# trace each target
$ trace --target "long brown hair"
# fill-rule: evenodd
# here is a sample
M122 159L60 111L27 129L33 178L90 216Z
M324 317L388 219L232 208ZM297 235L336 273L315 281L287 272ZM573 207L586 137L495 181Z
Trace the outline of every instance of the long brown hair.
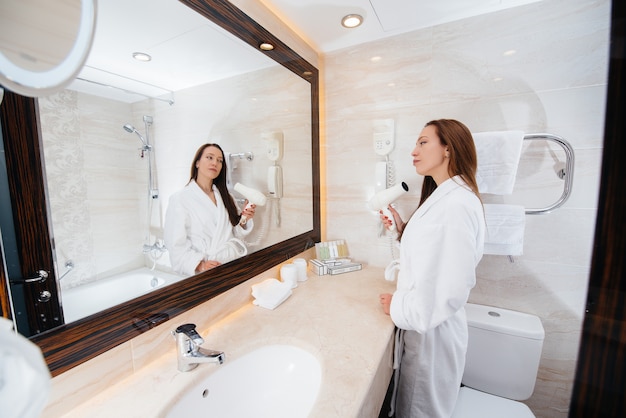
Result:
M438 119L426 123L425 127L430 126L434 127L442 145L448 147L449 157L448 173L451 177L459 175L468 186L482 202L478 188L476 179L477 163L477 154L473 137L470 130L462 123L453 119ZM423 182L419 205L413 213L418 209L435 190L437 188L437 184L431 176L425 176ZM402 231L398 236L399 241L402 236Z
M222 168L219 174L213 181L221 196L224 204L228 212L230 222L234 227L240 222L240 215L234 200L228 190L227 185L227 162L222 148L217 143L208 143L201 146L197 151L191 165L189 185L192 180L197 181L198 171L197 162L200 160L206 148L211 147L215 147L222 153L223 161Z
M438 136L442 145L448 147L449 157L448 174L452 177L459 175L480 200L480 194L478 188L476 179L477 163L477 154L472 134L470 130L462 123L453 119L440 119L428 122L425 126L433 126L436 130ZM422 190L418 207L422 205L427 198L432 194L437 187L437 184L431 176L426 176L423 181Z

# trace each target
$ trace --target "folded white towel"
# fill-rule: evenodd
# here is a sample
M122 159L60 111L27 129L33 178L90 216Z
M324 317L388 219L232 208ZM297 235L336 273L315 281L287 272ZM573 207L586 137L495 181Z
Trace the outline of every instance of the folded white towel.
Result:
M525 219L525 211L523 207L515 205L495 204L484 204L487 228L484 249L484 254L503 255L523 255L523 250Z
M26 338L12 331L12 322L0 316L0 410L2 418L38 417L46 406L51 385L51 376L42 354L40 348Z
M472 133L477 151L478 168L476 177L480 193L485 193L503 195L508 195L512 193L518 168L524 134L523 131L497 131L495 132Z
M273 310L288 298L292 293L291 283L282 282L274 278L270 278L252 286L252 296L255 297L253 304L268 309Z

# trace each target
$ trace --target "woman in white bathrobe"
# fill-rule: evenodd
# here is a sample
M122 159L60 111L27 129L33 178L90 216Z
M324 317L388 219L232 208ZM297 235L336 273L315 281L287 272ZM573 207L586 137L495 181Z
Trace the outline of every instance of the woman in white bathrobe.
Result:
M223 151L218 144L204 144L197 151L191 166L190 182L183 189L171 196L167 210L164 231L164 239L173 269L181 274L190 275L197 274L244 255L248 252L245 245L241 239L250 233L254 225L252 219L255 212L255 204L240 213L235 201L228 191L226 184L227 169Z
M411 154L417 174L425 176L419 206L405 225L396 211L390 208L400 232L400 265L396 292L380 295L380 302L398 329L396 355L401 357L395 381L396 387L395 413L397 418L449 418L454 409L464 369L468 335L467 323L464 306L475 283L475 269L483 254L485 227L484 213L475 177L477 165L477 157L471 133L466 126L456 120L442 119L429 122L423 129ZM380 215L388 227L392 223L388 218Z

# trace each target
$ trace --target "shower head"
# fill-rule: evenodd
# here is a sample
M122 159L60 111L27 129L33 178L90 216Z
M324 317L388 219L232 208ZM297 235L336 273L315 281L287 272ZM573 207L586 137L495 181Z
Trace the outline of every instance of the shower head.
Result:
M124 130L125 130L130 133L135 133L139 137L142 142L144 146L144 147L148 147L148 145L146 141L143 136L139 133L135 127L129 124L126 124L123 126Z

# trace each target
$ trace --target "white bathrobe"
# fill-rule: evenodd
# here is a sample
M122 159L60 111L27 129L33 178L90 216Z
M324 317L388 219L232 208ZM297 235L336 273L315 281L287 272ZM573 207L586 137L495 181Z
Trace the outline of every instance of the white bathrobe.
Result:
M413 215L405 227L401 240L399 269L397 289L393 296L390 311L391 318L397 327L404 330L404 351L402 355L396 406L396 418L416 417L433 418L451 416L456 401L465 363L468 333L464 306L475 283L475 269L483 254L485 227L484 213L479 199L457 175L441 184Z
M192 180L187 186L170 197L165 222L164 235L165 245L169 252L170 259L173 269L181 274L193 275L198 264L203 260L216 260L222 263L226 263L246 254L245 245L239 239L249 234L254 226L253 219L248 220L246 230L239 225L233 227L230 221L220 193L214 184L213 188L217 204L213 203L209 196Z

